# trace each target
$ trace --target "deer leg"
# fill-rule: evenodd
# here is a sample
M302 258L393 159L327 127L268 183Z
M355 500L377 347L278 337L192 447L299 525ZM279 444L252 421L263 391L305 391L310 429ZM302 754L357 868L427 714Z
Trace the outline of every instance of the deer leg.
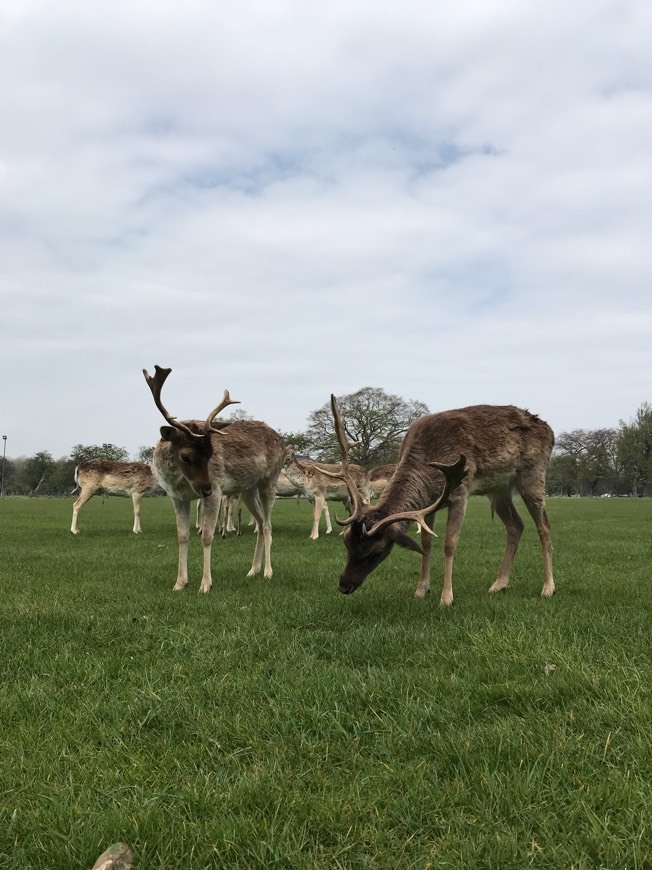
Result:
M220 505L218 513L218 517L221 517L220 522L220 536L225 539L226 536L226 530L227 521L226 517L227 513L228 500L226 496L222 496L220 500Z
M512 501L511 494L507 492L493 498L492 507L505 526L506 534L506 544L497 579L490 588L488 592L493 593L504 590L509 584L510 573L524 527L523 522Z
M444 544L445 563L444 568L444 583L440 603L443 607L453 605L452 575L454 556L467 506L467 497L465 493L463 498L456 500L449 505Z
M420 575L418 585L414 595L415 598L423 600L430 591L430 559L432 546L433 536L428 534L421 528L421 546L423 553L421 564ZM424 520L432 530L435 517L434 514Z
M256 544L252 566L247 575L249 577L257 575L261 571L264 553L265 560L264 577L269 579L272 575L271 560L271 504L273 504L274 494L273 487L269 493L264 488L262 492L256 489L243 494L247 506L256 522Z
M263 522L265 561L264 578L272 578L271 555L272 533L271 515L275 499L275 483L272 485L271 481L267 480L262 484L261 496L263 507Z
M316 494L313 505L313 524L310 536L311 541L319 538L319 523L325 500L321 494Z
M550 524L544 506L544 495L534 494L528 490L524 489L519 491L536 526L542 547L544 566L544 583L541 593L542 597L551 597L555 591L552 567L552 545L550 531Z
M190 502L172 498L175 511L179 549L177 581L174 587L174 591L178 591L183 590L188 583L187 558L188 552L190 517Z
M134 512L134 520L133 533L137 534L141 532L140 517L140 506L142 497L142 493L133 492L132 497Z
M235 501L234 497L227 497L225 513L226 513L226 532L233 532L237 531L233 521L234 510L235 506Z
M73 504L73 509L72 522L70 531L74 534L78 534L79 532L77 522L78 524L78 513L81 508L94 494L96 490L87 490L81 492L79 496Z
M214 491L213 495L203 499L201 537L203 552L203 570L202 579L199 590L200 593L208 593L212 587L211 564L211 558L212 544L217 523L220 502L220 498Z
M324 500L323 511L322 511L325 517L326 525L326 534L332 534L332 528L331 519L329 511L328 504L326 500Z

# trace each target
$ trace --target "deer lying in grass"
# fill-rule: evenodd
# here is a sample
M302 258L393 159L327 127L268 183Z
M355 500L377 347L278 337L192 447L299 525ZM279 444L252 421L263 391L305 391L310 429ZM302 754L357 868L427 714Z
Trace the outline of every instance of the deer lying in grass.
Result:
M354 592L371 572L389 555L394 544L416 551L422 555L421 571L415 597L423 599L430 589L429 567L435 514L439 509L448 508L444 545L445 565L441 605L448 606L453 603L452 578L453 559L469 496L473 493L488 495L493 513L498 515L506 528L506 545L497 578L488 591L497 592L508 587L511 568L524 525L512 501L514 489L520 494L537 528L543 553L544 571L543 597L551 597L555 590L552 569L550 527L545 508L545 474L555 439L551 428L537 416L513 406L478 405L424 416L410 425L401 446L397 468L379 501L373 506L365 506L348 465L348 443L335 398L331 395L331 405L343 458L342 469L353 503L353 515L338 524L345 526L344 541L348 552L347 561L339 579L339 590L346 595ZM421 527L421 547L405 533L412 520Z
M235 403L225 391L223 400L208 416L205 422L195 420L179 421L170 415L161 402L161 389L171 370L157 366L154 378L142 370L157 407L169 425L161 427L161 439L155 447L152 462L152 471L172 499L175 511L179 545L179 561L175 590L184 589L188 582L187 559L190 530L190 502L202 498L201 538L203 549L203 571L200 592L208 592L212 585L210 558L221 495L241 494L256 523L257 536L253 561L248 577L261 572L264 554L264 577L271 577L271 515L276 484L283 462L285 445L280 435L264 423L247 420L229 422L221 429L214 422L215 418L227 405Z
M327 501L340 501L350 508L351 502L347 485L341 477L341 466L337 464L314 463L301 461L296 457L293 447L290 445L286 448L283 469L288 479L313 504L313 525L309 539L316 540L319 536L319 522L321 514L325 511L328 535L332 529L327 506ZM368 474L365 469L357 465L349 465L349 474L361 496L364 503L368 504L371 498Z
M81 463L75 468L74 477L76 488L80 488L80 494L73 505L71 532L78 535L78 513L86 502L98 492L131 496L133 504L134 514L133 533L141 533L140 516L140 505L142 497L158 488L156 480L149 465L138 462L125 462L102 459L91 459Z

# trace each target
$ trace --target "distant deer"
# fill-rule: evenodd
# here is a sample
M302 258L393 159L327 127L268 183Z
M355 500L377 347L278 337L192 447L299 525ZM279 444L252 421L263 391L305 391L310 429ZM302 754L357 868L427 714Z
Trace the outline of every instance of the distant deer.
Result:
M453 559L469 496L472 492L490 497L492 513L498 514L506 529L506 545L497 578L488 591L493 593L507 588L513 562L524 525L512 501L514 489L520 494L537 528L543 553L544 571L543 597L551 597L555 590L552 568L550 527L545 508L545 474L555 439L551 427L537 416L513 406L478 405L424 416L411 424L401 445L397 467L380 500L373 506L365 506L349 471L347 439L335 398L331 395L331 405L343 458L342 468L353 502L353 515L338 524L345 526L344 541L349 555L339 579L339 590L346 595L354 592L371 572L389 555L394 543L422 554L421 572L415 596L423 599L430 589L429 567L435 514L439 509L448 508L444 547L444 583L440 603L446 607L453 603L452 578ZM412 520L421 527L421 547L405 532Z
M157 407L169 425L161 427L161 439L155 447L151 470L172 499L175 511L179 545L179 561L175 590L182 590L188 583L187 560L190 531L190 502L202 498L201 538L203 549L203 573L199 592L207 593L212 585L210 557L221 496L241 493L247 507L255 519L257 536L253 561L248 577L260 573L265 558L264 577L271 577L271 514L276 483L283 463L285 445L280 435L263 422L244 420L214 425L215 417L227 406L235 403L226 390L221 402L208 416L205 422L195 420L179 421L170 415L161 402L161 390L171 370L156 365L154 378L142 370Z
M327 501L340 501L349 507L351 503L348 488L341 476L341 466L337 464L330 464L300 461L296 456L293 448L290 444L286 449L283 469L289 481L297 487L313 505L313 525L309 539L316 540L319 536L319 521L322 513L326 513L327 535L332 531L327 505ZM348 472L360 493L364 503L369 503L371 496L367 471L362 466L350 464Z
M286 474L282 471L277 484L276 493L276 498L287 498L294 497L299 498L302 496L307 497L312 505L314 511L315 506L314 499L306 495L303 490L290 481ZM324 499L322 509L326 524L326 534L332 534L332 524L327 502ZM286 447L286 456L287 458L288 452Z
M99 492L131 496L134 510L134 520L133 533L140 533L140 505L142 497L158 488L156 479L149 465L138 462L125 462L102 459L91 459L81 463L75 468L74 477L76 488L81 489L80 494L73 505L71 532L78 535L78 513L83 506L94 495Z
M372 498L379 498L383 493L396 468L396 464L389 464L375 467L369 470L369 479L372 492Z

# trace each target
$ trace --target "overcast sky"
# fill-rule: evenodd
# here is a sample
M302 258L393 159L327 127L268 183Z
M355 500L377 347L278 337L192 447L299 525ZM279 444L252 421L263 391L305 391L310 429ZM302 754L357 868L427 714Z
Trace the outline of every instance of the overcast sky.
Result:
M557 431L618 425L652 397L652 8L650 0L460 0L456 3L282 0L260 2L4 0L0 7L0 423L11 458L47 449L58 459L75 445L111 442L130 450L155 443L162 422L140 371L156 364L173 369L162 396L170 412L182 418L205 418L227 387L246 412L281 430L303 430L308 414L330 398L371 385L427 404L432 411L478 403L516 404L539 413Z

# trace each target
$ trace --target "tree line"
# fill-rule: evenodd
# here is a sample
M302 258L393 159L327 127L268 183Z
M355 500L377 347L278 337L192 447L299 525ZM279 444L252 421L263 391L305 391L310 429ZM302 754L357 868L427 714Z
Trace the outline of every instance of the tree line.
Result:
M625 495L652 495L652 405L643 402L631 422L620 421L618 428L589 430L581 429L559 433L548 471L548 490L550 495L574 496ZM365 387L356 392L339 397L337 401L346 425L347 435L351 443L350 461L369 467L395 462L403 435L413 421L430 412L424 403L385 393L381 388ZM55 460L47 450L40 451L33 456L14 459L6 458L4 468L4 493L8 495L61 496L70 494L74 486L74 469L82 461L96 457L129 462L128 450L106 442L101 445L75 445L69 455ZM309 414L305 431L280 433L288 444L293 444L297 452L311 459L326 462L340 462L340 452L334 430L329 402ZM133 461L150 462L154 446L141 446ZM244 411L236 411L228 418L234 421L251 419Z
M619 428L605 428L593 430L578 429L558 435L548 472L548 490L551 495L580 496L623 495L636 496L652 495L652 405L644 402L630 422L620 421Z

